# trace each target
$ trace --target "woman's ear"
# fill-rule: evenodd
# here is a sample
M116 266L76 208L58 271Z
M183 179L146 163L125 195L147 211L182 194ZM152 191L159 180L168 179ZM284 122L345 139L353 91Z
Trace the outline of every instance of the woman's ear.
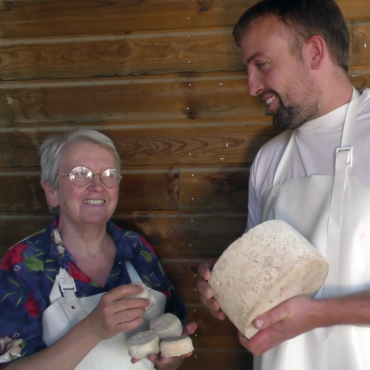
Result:
M57 191L58 190L53 190L53 189L49 183L50 182L44 181L40 183L45 192L46 198L49 205L54 208L58 206Z

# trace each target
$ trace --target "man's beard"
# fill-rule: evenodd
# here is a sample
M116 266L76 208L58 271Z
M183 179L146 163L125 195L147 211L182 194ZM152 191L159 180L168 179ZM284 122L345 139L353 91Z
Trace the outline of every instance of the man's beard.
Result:
M280 106L277 113L273 114L273 123L275 127L282 129L290 129L292 130L298 128L308 121L312 120L316 116L318 109L317 104L312 104L308 106L285 106L279 96Z

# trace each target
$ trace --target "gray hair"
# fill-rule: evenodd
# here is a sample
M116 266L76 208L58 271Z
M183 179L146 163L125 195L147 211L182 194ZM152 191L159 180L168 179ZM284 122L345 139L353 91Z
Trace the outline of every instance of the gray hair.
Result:
M55 135L47 138L42 144L40 148L41 182L48 182L52 189L56 190L58 187L58 171L62 160L63 150L74 143L79 142L89 142L97 144L109 150L113 155L115 159L117 172L120 176L120 158L113 142L105 135L97 131L89 129L80 129L69 132L63 136L59 135ZM59 207L53 207L49 206L50 213L57 213Z

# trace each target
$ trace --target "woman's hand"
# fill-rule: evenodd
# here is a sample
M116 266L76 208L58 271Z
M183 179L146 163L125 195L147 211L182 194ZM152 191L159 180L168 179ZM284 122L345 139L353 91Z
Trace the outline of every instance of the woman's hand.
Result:
M160 354L156 355L150 355L146 358L154 363L156 369L165 370L175 370L179 368L183 363L185 358L191 356L192 352L180 356L170 357L161 357ZM190 335L194 333L197 329L197 325L195 322L191 322L183 327L183 331L182 335ZM134 364L141 360L139 360L134 358L130 361Z
M212 264L208 262L201 263L198 267L198 271L200 278L197 282L197 288L200 294L200 301L209 309L213 316L221 320L225 320L225 313L220 309L220 305L218 301L213 297L213 293L212 289L208 283L211 276L211 268L216 262L215 260Z
M151 302L147 299L137 298L133 298L123 299L128 295L141 293L144 289L136 284L118 286L102 296L97 306L87 317L88 325L99 340L109 339L121 332L124 332L136 328L142 323L144 315L146 311L145 308L149 306Z

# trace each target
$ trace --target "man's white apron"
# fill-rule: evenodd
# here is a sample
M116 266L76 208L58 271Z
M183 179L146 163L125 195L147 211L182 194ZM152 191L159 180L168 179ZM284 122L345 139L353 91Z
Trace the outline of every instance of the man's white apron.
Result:
M49 346L63 336L75 325L87 316L96 307L104 293L96 295L90 297L78 298L75 295L76 288L73 280L65 269L60 269L59 273L56 277L50 296L51 305L46 310L43 315L43 340ZM131 358L128 353L126 340L139 331L144 331L148 330L148 323L150 319L157 317L164 313L166 299L165 295L152 289L153 297L151 304L144 317L144 322L137 328L127 332L123 332L110 339L101 341L96 347L91 350L75 369L78 370L125 370L129 369L140 370L154 369L154 364L150 361L145 359L135 364L131 364ZM141 279L131 263L126 262L127 269L132 282L141 281ZM78 348L78 342L74 345ZM62 291L64 296L60 296Z
M356 147L352 148L359 101L357 92L355 89L347 112L340 148L333 148L335 155L335 176L314 175L302 178L283 179L285 168L295 141L295 131L294 131L276 172L273 185L264 192L262 203L262 221L277 219L286 221L304 236L327 258L330 267L327 279L315 298L335 297L362 291L370 291L370 191L354 176L346 174L356 159ZM283 343L259 357L255 357L254 370L370 370L370 327L343 326L315 329Z

